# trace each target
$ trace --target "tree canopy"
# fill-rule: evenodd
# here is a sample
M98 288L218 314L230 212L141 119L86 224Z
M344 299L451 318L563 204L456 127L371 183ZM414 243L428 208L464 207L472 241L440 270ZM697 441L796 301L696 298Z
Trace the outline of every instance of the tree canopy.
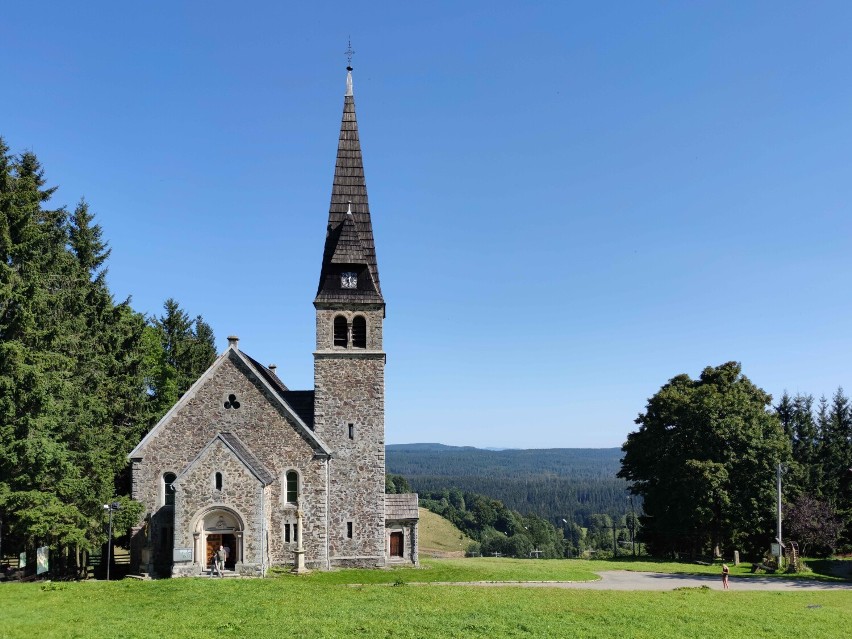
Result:
M166 316L152 321L131 308L129 299L116 303L106 282L106 263L111 251L85 200L81 200L70 215L65 208L48 206L57 187L48 187L42 167L33 152L13 155L0 137L0 511L3 551L23 550L42 545L79 552L95 549L105 538L103 505L129 493L126 456L150 426L213 360L213 333L200 317L174 330L172 340L160 339L166 317L186 317L174 300L168 300ZM159 375L158 361L176 369L170 393L162 393L149 383ZM128 499L117 521L132 520L135 506Z
M737 549L754 552L766 548L774 536L775 470L777 463L790 460L790 444L776 415L771 410L771 397L742 374L740 363L729 362L720 366L705 368L697 381L684 374L674 377L649 400L645 410L635 421L640 429L629 434L623 448L624 456L619 476L631 482L631 491L644 499L643 538L652 554L699 556Z
M801 544L826 552L838 546L852 546L852 407L842 388L838 388L830 400L822 396L816 404L812 395L800 394L792 397L785 392L775 409L792 447L792 461L787 466L784 478L784 497L789 507L784 510L785 525L794 536L798 535ZM824 535L815 535L805 522L824 522ZM841 525L835 532L835 522Z

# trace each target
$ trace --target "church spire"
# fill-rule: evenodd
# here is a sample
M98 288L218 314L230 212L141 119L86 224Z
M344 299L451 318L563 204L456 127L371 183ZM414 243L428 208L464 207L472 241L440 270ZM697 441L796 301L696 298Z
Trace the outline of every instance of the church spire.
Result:
M382 297L358 131L352 87L352 66L347 66L346 88L328 220L327 232L320 280L315 302L349 302L384 303ZM348 256L353 262L343 263L343 256ZM352 281L357 281L357 286L353 286ZM350 44L348 55L352 53Z

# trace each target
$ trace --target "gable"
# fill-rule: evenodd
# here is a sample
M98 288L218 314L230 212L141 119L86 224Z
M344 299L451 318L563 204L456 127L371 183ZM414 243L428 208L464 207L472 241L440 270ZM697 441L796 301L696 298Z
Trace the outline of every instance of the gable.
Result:
M221 457L220 451L237 461L247 473L264 486L271 484L275 478L272 472L267 469L240 439L230 432L224 432L216 435L199 453L178 476L173 483L177 486L182 485L187 477L198 471L204 472L210 470L204 468L205 462L212 457Z
M129 459L142 459L150 445L176 421L189 422L192 429L198 428L204 439L195 443L196 451L216 432L231 430L228 423L241 423L260 412L257 406L242 406L235 395L228 391L229 386L247 388L246 382L256 389L252 394L277 412L296 434L313 449L315 455L326 457L330 455L330 449L314 432L284 397L285 388L277 388L268 374L264 375L249 358L232 345L216 359L210 367L151 430L128 456ZM195 431L186 434L195 439ZM304 404L305 397L298 398ZM184 422L181 428L188 428Z

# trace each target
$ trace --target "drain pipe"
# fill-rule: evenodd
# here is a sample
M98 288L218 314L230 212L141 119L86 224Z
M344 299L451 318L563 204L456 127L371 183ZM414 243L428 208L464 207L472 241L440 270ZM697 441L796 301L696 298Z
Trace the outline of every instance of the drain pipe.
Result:
M260 491L260 511L261 519L260 552L261 579L265 577L265 545L266 541L265 518L264 504L265 500L265 487L261 483Z
M330 474L330 465L331 457L327 455L325 462L326 470L325 510L326 512L325 521L326 555L327 570L331 570L330 553L329 526L329 520L330 516L329 507L329 496Z

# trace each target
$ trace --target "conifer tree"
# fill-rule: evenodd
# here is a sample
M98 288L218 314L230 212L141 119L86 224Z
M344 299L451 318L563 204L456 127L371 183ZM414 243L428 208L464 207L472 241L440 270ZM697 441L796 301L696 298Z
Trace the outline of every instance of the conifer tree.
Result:
M215 361L216 354L213 330L199 314L193 321L174 298L168 298L164 304L164 314L151 320L145 336L146 367L152 419L151 427L203 373Z
M105 282L103 267L109 252L84 201L70 218L64 209L49 209L46 205L56 188L46 188L43 170L32 152L13 158L4 143L0 145L0 365L0 508L4 509L5 539L24 547L46 544L55 549L93 550L103 538L102 504L115 498L117 478L125 467L129 442L137 440L145 415L141 341L144 319L126 303L115 305Z

